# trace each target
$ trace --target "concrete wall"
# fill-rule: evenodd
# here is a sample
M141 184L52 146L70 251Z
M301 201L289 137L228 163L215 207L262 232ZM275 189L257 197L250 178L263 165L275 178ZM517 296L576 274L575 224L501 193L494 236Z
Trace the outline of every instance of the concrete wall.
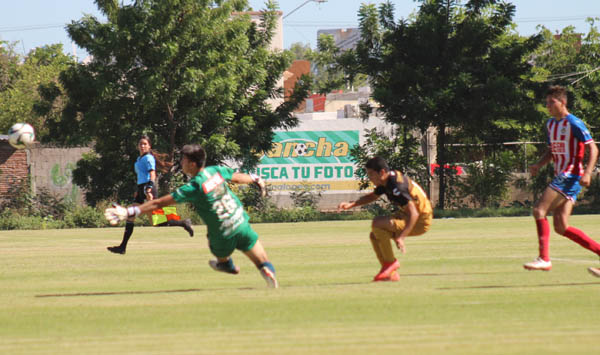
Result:
M72 172L75 167L78 160L81 159L83 153L90 151L90 148L51 148L39 146L30 149L30 168L32 179L32 186L34 193L44 190L55 196L64 197L65 200L77 203L83 203L84 199L80 188L72 183Z

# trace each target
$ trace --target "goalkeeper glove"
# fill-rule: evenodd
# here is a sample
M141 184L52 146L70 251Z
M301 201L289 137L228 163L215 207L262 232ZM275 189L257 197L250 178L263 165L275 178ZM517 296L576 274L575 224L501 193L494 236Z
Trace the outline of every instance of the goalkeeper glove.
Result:
M249 174L254 184L257 185L260 190L261 196L261 197L265 197L267 194L266 184L264 180L259 176L255 174Z
M138 206L133 206L126 208L121 206L117 204L113 204L113 207L105 209L104 215L111 225L115 225L124 220L130 217L137 217L141 212Z

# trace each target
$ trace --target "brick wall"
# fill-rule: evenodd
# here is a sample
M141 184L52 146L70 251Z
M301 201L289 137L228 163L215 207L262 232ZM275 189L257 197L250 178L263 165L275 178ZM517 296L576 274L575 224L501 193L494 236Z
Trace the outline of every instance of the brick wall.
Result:
M10 146L6 140L0 139L0 199L5 199L9 197L8 194L15 186L28 177L29 170L28 159L28 150L17 150Z

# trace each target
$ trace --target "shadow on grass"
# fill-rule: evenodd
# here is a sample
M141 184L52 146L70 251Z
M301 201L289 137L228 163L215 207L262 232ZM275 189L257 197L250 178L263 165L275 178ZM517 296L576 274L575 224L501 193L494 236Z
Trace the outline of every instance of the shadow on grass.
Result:
M218 288L204 289L195 288L191 289L162 290L148 291L125 291L103 292L72 293L54 294L47 294L35 295L36 298L66 297L93 296L102 296L125 295L155 294L181 293L200 292L212 291L231 290L230 288ZM258 288L246 287L241 287L237 290L255 290Z
M497 272L466 272L444 273L422 273L408 274L404 274L400 273L401 278L402 277L413 277L434 276L454 276L475 275L480 275L499 274L508 273L504 271L499 271Z
M455 287L449 287L437 288L437 290L458 290L481 289L503 289L530 288L553 287L562 287L585 286L592 286L590 285L600 286L600 282L586 282L582 283L570 283L548 284L544 284L522 285L487 285L477 286Z

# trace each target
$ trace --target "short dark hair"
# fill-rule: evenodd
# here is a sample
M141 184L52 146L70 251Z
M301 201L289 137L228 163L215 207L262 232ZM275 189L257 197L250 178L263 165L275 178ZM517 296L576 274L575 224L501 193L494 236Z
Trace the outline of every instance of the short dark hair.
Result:
M203 147L197 144L192 144L186 145L182 148L182 154L189 160L196 163L199 168L203 168L206 162L206 153Z
M556 99L563 100L567 103L567 89L562 86L558 85L554 85L549 87L546 93L546 97L550 96Z
M389 167L387 163L383 158L379 157L374 157L370 159L366 162L365 168L380 172L381 170L390 171Z

